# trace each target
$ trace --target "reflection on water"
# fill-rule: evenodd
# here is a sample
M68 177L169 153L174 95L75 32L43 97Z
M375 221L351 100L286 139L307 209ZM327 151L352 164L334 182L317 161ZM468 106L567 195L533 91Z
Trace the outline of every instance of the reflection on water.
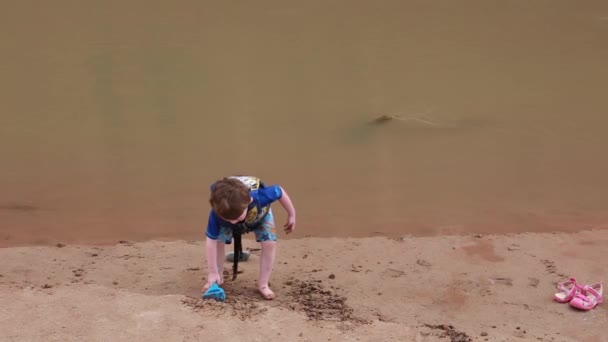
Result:
M49 243L57 241L109 241L119 239L202 238L206 220L208 184L220 176L236 173L255 174L290 191L298 207L299 229L296 236L350 236L530 231L576 230L607 225L606 145L608 61L608 5L603 2L519 1L500 3L471 0L462 2L392 1L313 1L289 4L275 0L237 5L184 1L157 4L113 1L36 3L25 1L10 5L0 13L1 124L0 129L0 244Z

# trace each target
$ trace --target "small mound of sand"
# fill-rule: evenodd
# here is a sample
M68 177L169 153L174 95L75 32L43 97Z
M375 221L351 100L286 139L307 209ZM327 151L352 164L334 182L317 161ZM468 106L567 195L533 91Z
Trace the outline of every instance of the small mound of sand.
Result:
M261 306L248 298L237 296L231 296L224 302L218 302L214 300L204 300L190 296L180 301L186 306L197 312L205 312L217 314L222 314L229 313L233 316L235 316L241 320L253 319L258 315L268 310L266 308Z
M187 296L186 298L181 300L182 304L197 312L217 312L222 313L226 312L227 306L225 303L215 301L211 300L203 300L195 297Z
M269 310L265 307L260 305L256 302L251 301L250 299L245 298L244 300L239 298L238 296L233 299L228 301L228 303L231 307L231 314L237 317L241 320L255 319L259 315Z
M368 322L363 319L356 317L352 308L346 304L346 298L335 294L328 290L325 290L319 282L303 281L295 279L290 279L285 284L291 286L291 290L287 294L293 299L293 303L289 305L290 309L304 312L310 320L341 321L346 321L363 324Z
M439 330L442 332L438 336L441 338L449 338L451 342L473 342L472 338L467 335L466 333L455 330L452 325L445 325L441 324L439 325L435 325L425 324L425 326L434 330Z

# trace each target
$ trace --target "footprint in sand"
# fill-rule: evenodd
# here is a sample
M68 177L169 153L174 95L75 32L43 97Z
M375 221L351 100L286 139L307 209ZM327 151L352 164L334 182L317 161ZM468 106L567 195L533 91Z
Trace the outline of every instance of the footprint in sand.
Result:
M73 274L77 277L81 277L84 273L85 272L84 269L80 268L72 270Z
M551 261L546 259L541 260L541 262L545 265L546 269L549 273L556 273L556 267L554 263L554 262Z
M431 263L423 259L418 259L416 262L418 265L429 268L432 266Z
M405 276L405 272L403 271L390 268L383 271L384 275L391 277L396 278L403 276Z
M517 251L521 249L519 245L517 244L512 244L506 249L509 251Z
M490 278L490 282L493 284L499 284L503 285L512 286L513 284L513 282L511 278L503 277L496 277L494 278Z
M567 277L565 274L558 272L554 262L550 260L546 259L541 260L541 261L545 266L548 273L552 274L556 274L560 277L564 278Z
M529 286L536 287L539 285L540 281L539 279L535 278L528 278L529 280Z

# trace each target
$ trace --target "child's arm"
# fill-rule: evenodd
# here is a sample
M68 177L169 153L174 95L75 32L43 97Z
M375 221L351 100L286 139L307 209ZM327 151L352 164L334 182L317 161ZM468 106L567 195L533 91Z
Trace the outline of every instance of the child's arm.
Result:
M295 230L296 218L296 212L292 202L289 196L285 190L281 186L282 195L279 201L287 213L288 217L287 219L287 223L284 225L285 231L288 234Z
M221 285L221 278L218 271L217 256L217 241L207 237L206 242L206 251L208 271L207 283L202 290L203 292L208 288L214 283L218 283L218 285Z

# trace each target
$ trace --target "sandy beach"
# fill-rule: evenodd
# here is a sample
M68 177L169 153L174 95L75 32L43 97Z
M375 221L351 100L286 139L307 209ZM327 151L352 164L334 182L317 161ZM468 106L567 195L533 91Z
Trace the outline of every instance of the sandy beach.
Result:
M306 238L281 241L271 285L278 296L274 301L264 301L255 290L259 251L257 244L248 237L243 244L253 252L250 260L241 264L237 280L224 283L228 298L225 303L201 300L199 290L206 275L203 241L158 241L136 242L122 241L110 246L64 245L45 247L17 247L0 249L0 321L1 341L286 341L608 341L604 328L608 322L608 312L604 304L589 312L582 312L551 300L557 282L571 276L586 284L608 279L608 272L602 260L608 245L608 230L596 230L577 233L527 233L523 234L385 238Z
M305 1L58 1L8 1L0 12L0 104L0 342L45 341L541 341L608 342L608 303L586 313L552 301L557 283L573 277L585 285L608 280L608 160L606 156L608 117L608 1L394 1L313 0ZM279 184L291 195L298 213L297 230L288 236L280 231L277 258L271 285L278 298L266 302L256 291L260 247L248 236L243 240L253 257L240 265L238 279L224 283L228 298L224 303L202 301L200 291L207 275L204 237L209 211L209 185L222 177L239 174L260 177L267 185ZM275 205L277 228L285 224L285 212Z

